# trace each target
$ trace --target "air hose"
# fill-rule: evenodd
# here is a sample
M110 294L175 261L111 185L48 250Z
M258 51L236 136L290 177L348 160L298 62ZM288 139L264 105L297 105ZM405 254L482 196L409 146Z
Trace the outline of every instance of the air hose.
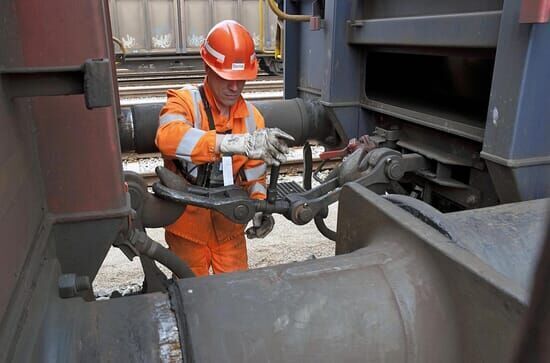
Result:
M132 244L139 253L145 255L167 267L177 278L185 278L194 277L195 275L185 262L172 252L147 236L146 232L135 230L132 239Z
M311 145L307 141L303 148L303 185L304 189L309 190L312 188L312 183L313 165ZM314 217L314 222L317 228L321 234L330 240L336 241L336 232L327 227L323 217L319 215Z

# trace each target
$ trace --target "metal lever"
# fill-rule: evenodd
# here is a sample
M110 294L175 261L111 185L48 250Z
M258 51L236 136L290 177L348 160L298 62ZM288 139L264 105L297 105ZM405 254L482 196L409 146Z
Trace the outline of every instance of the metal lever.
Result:
M277 183L279 175L280 167L279 165L273 165L271 166L270 177L270 181L267 192L267 200L270 204L274 203L277 197Z
M344 161L336 170L336 174L329 180L315 188L304 192L287 194L284 198L277 199L277 184L279 173L279 166L272 166L270 182L267 192L267 200L252 200L244 190L237 186L230 186L211 189L189 186L181 190L176 190L160 183L155 183L152 188L158 197L178 203L187 204L215 210L223 214L228 218L236 223L245 224L258 212L283 214L294 223L299 225L306 224L327 207L338 200L341 188L345 183L353 181L365 186L373 186L379 184L386 184L392 181L401 179L405 173L424 169L428 166L425 158L418 154L402 154L397 151L386 148L379 148L371 151L365 150L357 150Z

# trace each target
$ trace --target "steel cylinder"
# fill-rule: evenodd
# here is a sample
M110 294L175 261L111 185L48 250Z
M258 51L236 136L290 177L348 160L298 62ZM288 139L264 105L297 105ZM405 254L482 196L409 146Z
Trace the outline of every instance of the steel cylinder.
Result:
M308 140L316 140L321 142L330 135L332 128L331 123L324 118L323 106L314 102L308 102L298 98L287 100L265 101L253 102L263 116L267 127L271 128L275 127L285 131L295 138L294 146L302 145ZM122 152L152 153L158 151L154 142L158 123L158 117L163 104L159 103L136 105L122 108L122 114L119 120L119 135Z
M418 250L412 253L409 246L394 241L385 241L350 254L316 260L206 278L179 280L173 298L178 300L176 312L187 343L183 350L197 361L259 362L264 361L308 362L370 361L461 362L456 327L454 307L445 282L429 254Z

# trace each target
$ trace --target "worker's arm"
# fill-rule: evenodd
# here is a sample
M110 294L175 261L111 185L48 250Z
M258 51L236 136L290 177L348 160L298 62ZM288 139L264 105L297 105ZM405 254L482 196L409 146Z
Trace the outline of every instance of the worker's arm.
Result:
M217 135L215 130L206 131L193 126L198 118L199 108L194 106L198 101L193 102L193 97L190 90L183 90L179 91L169 90L167 93L168 99L160 114L158 128L155 143L164 156L170 158L180 158L198 164L216 161L220 159L220 152L228 155L239 154L244 155L252 159L260 159L265 161L269 164L278 164L286 159L284 153L288 150L283 140L294 140L291 136L278 129L263 129L257 130L252 133L223 135Z
M248 159L243 168L245 179L243 186L248 192L251 198L261 200L266 199L267 194L266 183L266 177L267 167L265 162L261 160ZM265 129L265 122L263 117L259 111L253 106L254 114L254 118L257 130Z
M220 156L219 149L219 144L221 140L217 141L216 130L207 131L194 127L195 122L200 116L195 113L200 112L199 108L194 106L193 97L190 90L169 90L167 93L167 101L165 105L162 109L159 118L159 125L156 136L155 142L163 156L170 158L180 158L198 164L219 160Z
M245 187L247 188L250 198L262 200L267 198L266 179L267 166L265 162L258 160L253 160L249 159L243 167L246 178ZM275 222L273 217L270 214L256 213L251 224L253 225L246 230L246 236L250 239L266 237L272 230ZM265 128L265 123L263 117L256 108L254 108L257 131Z

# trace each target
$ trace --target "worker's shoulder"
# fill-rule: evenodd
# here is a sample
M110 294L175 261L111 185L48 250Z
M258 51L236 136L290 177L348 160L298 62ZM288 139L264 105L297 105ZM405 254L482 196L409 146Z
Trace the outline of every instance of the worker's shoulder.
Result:
M167 92L167 96L170 97L174 97L191 102L201 96L200 95L199 91L197 86L192 85L184 85L184 86L178 89L169 89Z
M251 112L252 114L255 118L262 118L263 120L263 116L256 106L251 102L243 99L250 115Z
M265 121L263 116L256 106L252 103L252 102L244 100L248 110L247 123L250 133L253 129L260 128L264 128L265 126Z
M196 108L200 101L200 95L197 87L190 85L186 85L179 89L171 89L167 90L167 96L166 105L176 105L179 107L183 107L189 110Z

